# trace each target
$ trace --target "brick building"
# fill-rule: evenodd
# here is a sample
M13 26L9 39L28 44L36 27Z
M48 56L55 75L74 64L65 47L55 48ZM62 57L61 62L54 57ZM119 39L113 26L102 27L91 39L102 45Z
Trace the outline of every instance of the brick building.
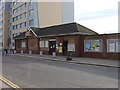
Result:
M118 37L120 34L116 33L117 34L104 34L100 35L97 33L77 23L69 23L67 24L52 26L44 28L36 28L32 27L31 29L26 32L24 32L14 38L15 40L15 48L18 54L19 53L20 53L22 49L23 53L29 53L29 51L30 51L35 54L39 54L41 50L43 53L44 54L51 54L55 51L57 55L66 55L67 53L67 51L72 51L73 55L73 56L80 57L88 57L95 58L114 59L118 59L118 55L120 51L119 48L119 37Z

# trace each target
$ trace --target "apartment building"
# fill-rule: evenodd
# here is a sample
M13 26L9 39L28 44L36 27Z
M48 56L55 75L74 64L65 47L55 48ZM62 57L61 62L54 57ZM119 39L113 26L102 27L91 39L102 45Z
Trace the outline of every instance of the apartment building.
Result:
M74 2L62 2L62 0L58 2L40 2L40 0L36 1L38 0L28 0L28 2L25 2L21 0L13 0L12 3L12 37L11 39L12 39L13 44L12 42L11 48L15 49L14 44L15 46L14 41L14 40L12 38L14 37L17 35L18 35L22 32L24 32L28 30L32 27L37 27L42 28L51 26L56 25L63 24L71 22L75 21L74 20Z
M12 27L11 29L12 24L11 20L12 16L11 11L11 2L5 2L2 0L0 2L0 51L6 49L10 48L9 47L10 41L11 43L9 36L10 38L11 31Z

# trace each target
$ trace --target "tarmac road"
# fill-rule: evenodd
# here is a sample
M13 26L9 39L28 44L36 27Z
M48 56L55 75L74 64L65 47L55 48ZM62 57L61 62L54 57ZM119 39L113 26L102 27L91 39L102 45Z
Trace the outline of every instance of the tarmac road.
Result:
M19 86L23 88L118 88L118 69L114 68L102 67L93 66L83 65L76 65L64 62L59 62L51 61L40 59L27 58L25 57L15 56L3 55L2 64L2 73L4 77L10 80Z

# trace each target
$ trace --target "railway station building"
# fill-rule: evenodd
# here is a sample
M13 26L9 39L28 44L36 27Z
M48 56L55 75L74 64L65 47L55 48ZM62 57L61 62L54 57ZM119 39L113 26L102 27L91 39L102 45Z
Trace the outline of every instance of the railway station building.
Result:
M28 30L25 32L20 33L20 34L15 37L14 36L15 44L15 49L17 53L21 53L21 51L24 53L29 53L31 50L31 53L36 54L40 54L41 51L44 55L51 55L53 52L57 54L55 55L61 55L66 56L68 51L71 51L73 56L76 57L81 57L96 58L109 59L113 59L117 60L119 58L120 48L120 33L108 34L99 34L96 32L90 29L75 22L71 23L64 24L51 26L43 28L38 28L32 27Z

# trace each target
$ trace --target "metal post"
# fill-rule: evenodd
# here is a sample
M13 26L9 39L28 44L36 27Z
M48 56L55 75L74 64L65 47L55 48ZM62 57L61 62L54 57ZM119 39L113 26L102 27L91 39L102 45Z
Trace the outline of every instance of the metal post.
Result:
M16 50L15 49L13 54L16 54Z
M67 58L66 59L67 61L71 61L72 59L72 51L68 51L67 54Z
M30 56L32 53L32 51L30 49L29 52Z
M21 50L21 54L23 54L23 50Z
M53 52L52 54L52 58L53 56L55 59L56 55L56 52Z
M41 52L40 50L40 56L44 55L43 54L42 50Z

